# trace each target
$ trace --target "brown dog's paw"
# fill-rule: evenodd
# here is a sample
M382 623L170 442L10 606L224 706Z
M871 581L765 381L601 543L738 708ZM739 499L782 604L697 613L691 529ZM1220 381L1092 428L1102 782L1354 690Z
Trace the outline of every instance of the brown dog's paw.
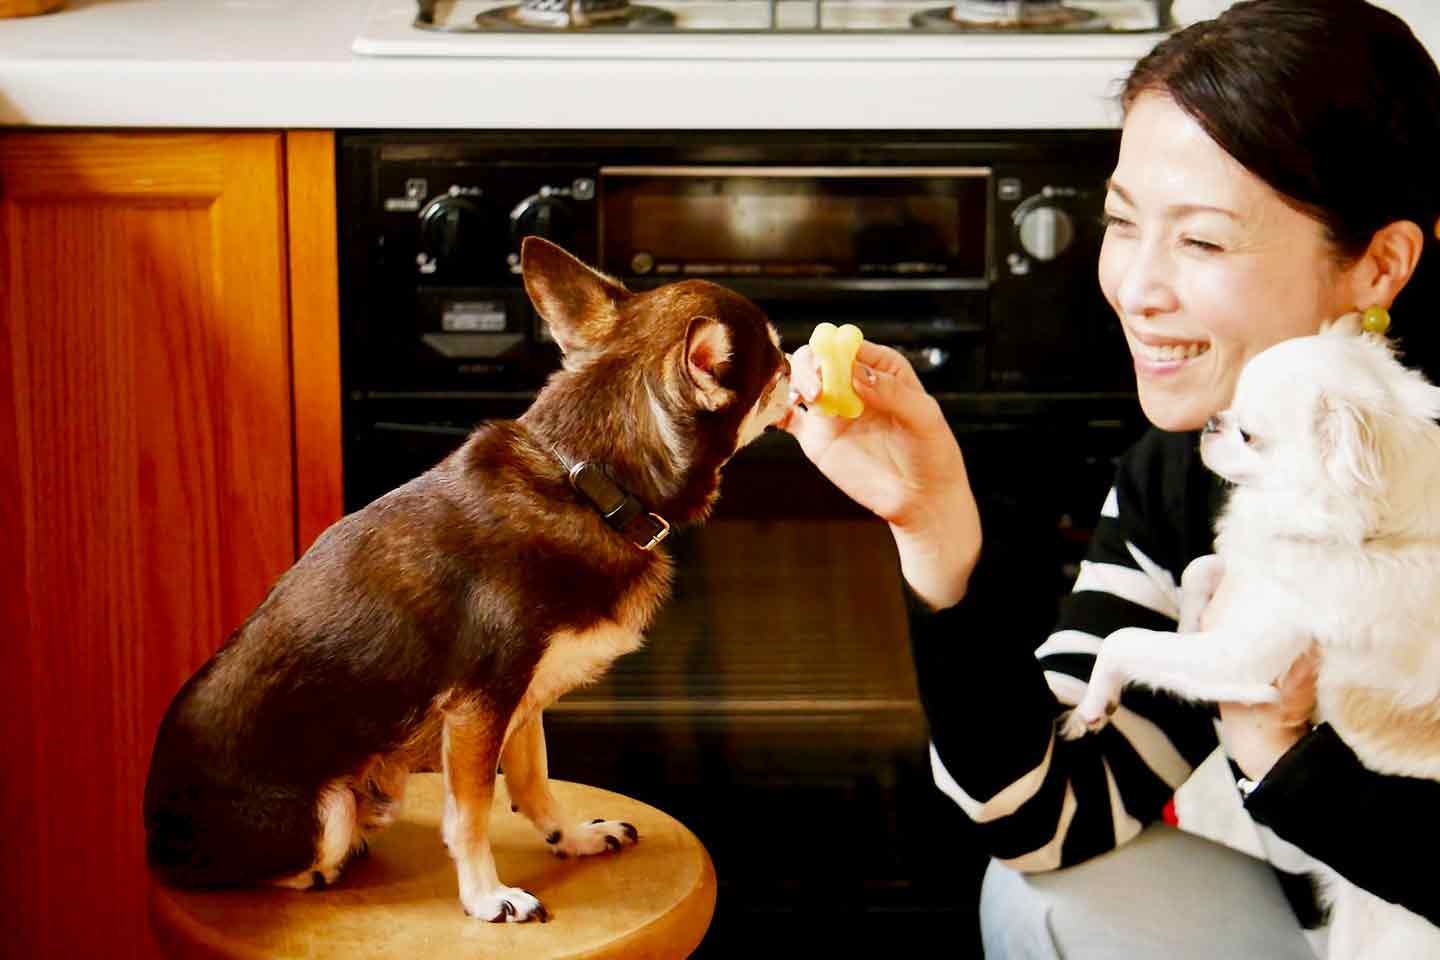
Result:
M522 889L510 887L499 887L489 893L460 899L466 915L492 922L525 922L535 919L542 923L548 922L549 914L539 900Z
M571 856L585 856L620 850L626 846L638 843L639 836L636 827L625 822L596 819L584 824L575 824L546 838L553 854L562 859Z

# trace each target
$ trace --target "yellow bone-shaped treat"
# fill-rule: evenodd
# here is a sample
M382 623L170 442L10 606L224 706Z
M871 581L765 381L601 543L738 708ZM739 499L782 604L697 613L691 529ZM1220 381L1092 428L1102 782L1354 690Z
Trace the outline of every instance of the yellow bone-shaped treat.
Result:
M838 328L830 323L824 322L817 325L812 333L809 343L821 366L822 391L814 406L828 415L849 418L857 418L864 409L863 401L855 394L852 384L852 369L858 349L863 339L862 331L851 323Z

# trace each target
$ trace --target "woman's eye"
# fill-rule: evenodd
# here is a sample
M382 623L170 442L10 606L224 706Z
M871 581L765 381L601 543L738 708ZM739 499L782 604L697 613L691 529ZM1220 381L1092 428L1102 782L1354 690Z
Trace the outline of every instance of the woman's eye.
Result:
M1131 222L1121 217L1108 213L1102 213L1100 219L1102 227L1107 230L1111 228L1128 228L1134 225Z
M1202 252L1220 252L1223 248L1214 243L1197 238L1191 237L1186 237L1182 239L1186 245Z

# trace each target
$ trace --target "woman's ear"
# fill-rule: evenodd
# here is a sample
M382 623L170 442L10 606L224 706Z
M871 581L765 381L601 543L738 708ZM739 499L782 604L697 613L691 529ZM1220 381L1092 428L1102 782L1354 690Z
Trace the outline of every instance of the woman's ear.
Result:
M1389 308L1413 274L1424 246L1425 234L1413 221L1395 221L1383 227L1375 233L1368 248L1352 269L1351 303L1360 311L1374 305Z

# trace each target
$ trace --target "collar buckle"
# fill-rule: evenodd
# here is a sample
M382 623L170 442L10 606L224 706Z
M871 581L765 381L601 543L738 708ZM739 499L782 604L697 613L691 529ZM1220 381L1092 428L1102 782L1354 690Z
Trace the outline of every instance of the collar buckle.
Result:
M580 493L613 529L625 535L641 550L651 551L670 534L670 525L663 517L647 510L636 497L617 483L600 464L581 460L567 470L571 486Z
M648 541L642 544L637 541L637 545L641 550L649 551L666 539L670 532L670 526L664 518L652 512L647 514L647 518L653 521L657 528Z

